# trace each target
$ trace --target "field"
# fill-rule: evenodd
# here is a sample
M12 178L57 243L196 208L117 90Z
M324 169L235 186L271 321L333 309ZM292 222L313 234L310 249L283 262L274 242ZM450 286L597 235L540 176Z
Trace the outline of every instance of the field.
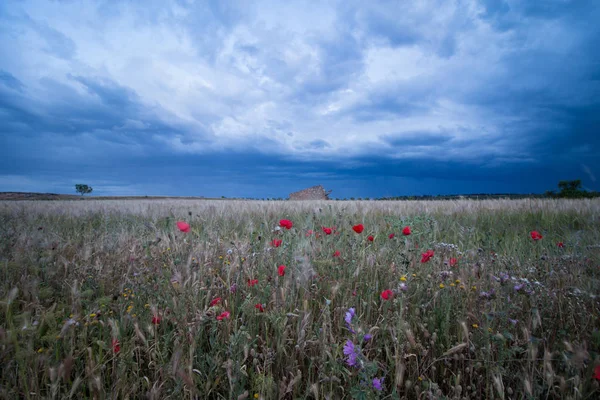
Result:
M185 200L0 201L0 397L10 399L67 398L172 399L373 398L448 399L591 399L600 395L600 199L576 200L383 201L323 202Z

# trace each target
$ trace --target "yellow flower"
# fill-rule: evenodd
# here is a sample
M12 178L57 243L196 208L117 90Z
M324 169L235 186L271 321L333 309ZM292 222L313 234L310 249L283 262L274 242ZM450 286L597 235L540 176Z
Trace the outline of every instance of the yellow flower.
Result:
M452 287L455 287L455 284L454 283L450 283L451 288Z
M493 331L491 327L489 329L488 327L488 332L492 333L491 332Z
M479 328L478 324L472 324L472 326L474 329L478 329Z
M477 290L477 287L473 285L471 288L474 292L475 291Z
M420 381L424 380L423 379L422 376L419 376L418 379Z
M94 318L98 315L96 313L92 313L88 316L92 317L90 318Z
M259 394L257 393L255 393L253 397L256 399L260 398L259 397Z
M37 351L39 353L41 353L45 350L43 348L39 348Z
M133 308L133 305L129 305L127 308L127 313L130 313Z
M442 289L446 286L442 283L440 283L439 288Z
M132 317L137 317L137 314L134 313L133 315L132 313Z
M466 286L462 285L461 284L460 289L464 290L466 288L464 287Z
M223 259L223 256L219 256L219 259Z
M455 283L458 284L460 284L462 282L458 279L456 279Z
M149 308L151 306L147 303L145 304L144 305L145 308Z
M414 277L418 276L414 273L411 275Z
M403 276L399 279L404 282L408 280L405 278L407 277Z

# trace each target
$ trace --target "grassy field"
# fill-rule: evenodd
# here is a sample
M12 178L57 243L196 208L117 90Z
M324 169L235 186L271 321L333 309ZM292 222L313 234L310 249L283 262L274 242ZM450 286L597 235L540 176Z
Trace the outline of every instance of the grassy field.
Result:
M384 202L319 202L186 200L24 201L0 203L0 398L192 399L313 398L318 399L371 398L454 399L583 399L598 398L600 388L600 200L535 200ZM291 229L279 226L282 218L293 222ZM352 228L361 223L365 229L358 234Z

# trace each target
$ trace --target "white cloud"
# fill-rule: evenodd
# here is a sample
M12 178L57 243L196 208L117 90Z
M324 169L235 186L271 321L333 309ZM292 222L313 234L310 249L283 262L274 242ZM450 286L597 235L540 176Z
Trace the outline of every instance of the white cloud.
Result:
M507 134L506 126L528 119L524 109L512 114L476 102L504 79L509 90L533 92L549 84L546 77L525 70L526 78L517 80L520 71L512 71L507 60L519 51L532 50L568 55L582 38L567 35L569 27L558 21L528 21L527 35L522 43L512 30L497 30L483 15L483 10L477 1L458 2L434 1L362 5L344 2L318 3L308 6L303 2L277 2L228 5L219 4L221 14L213 17L207 7L178 2L100 3L45 2L32 0L11 4L10 9L20 18L9 22L13 57L0 62L1 67L25 83L41 102L51 102L38 80L48 76L97 102L73 76L105 78L136 92L144 108L169 125L177 125L182 132L157 139L177 152L202 153L225 149L243 149L250 146L268 151L296 155L301 159L348 158L375 149L387 148L398 158L416 156L413 149L403 152L402 146L391 149L383 139L392 133L399 138L417 131L442 132L458 141L491 142ZM508 144L496 142L471 149L450 149L437 157L459 157L466 160L475 157L498 156L515 150ZM30 27L33 20L74 43L75 52L70 59L52 53L40 31ZM134 114L120 129L145 129L149 124ZM553 93L558 97L568 89L556 86ZM326 141L330 146L310 146L317 140ZM8 40L4 37L1 52L6 55Z

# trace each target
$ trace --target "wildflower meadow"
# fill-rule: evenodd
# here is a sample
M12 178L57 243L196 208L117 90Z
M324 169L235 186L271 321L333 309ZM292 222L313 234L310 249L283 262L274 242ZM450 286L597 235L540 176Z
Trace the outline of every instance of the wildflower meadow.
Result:
M600 199L563 200L338 201L144 200L88 200L74 201L0 201L0 399L347 399L592 399L600 396Z

